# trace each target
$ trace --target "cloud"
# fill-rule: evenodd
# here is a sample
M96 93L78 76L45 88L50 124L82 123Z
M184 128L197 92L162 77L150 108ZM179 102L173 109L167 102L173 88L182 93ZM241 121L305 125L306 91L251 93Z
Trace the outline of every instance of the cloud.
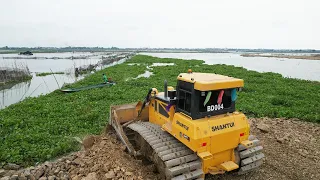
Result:
M317 34L320 30L320 14L317 9L319 2L315 0L300 1L296 0L287 0L277 1L273 0L263 1L248 0L244 1L232 0L221 1L207 0L194 1L188 0L179 0L171 1L167 0L157 1L138 0L134 1L126 0L93 0L89 1L67 0L11 0L1 2L0 13L0 46L63 46L67 44L76 46L133 47L213 47L254 48L305 48L320 49L320 38Z

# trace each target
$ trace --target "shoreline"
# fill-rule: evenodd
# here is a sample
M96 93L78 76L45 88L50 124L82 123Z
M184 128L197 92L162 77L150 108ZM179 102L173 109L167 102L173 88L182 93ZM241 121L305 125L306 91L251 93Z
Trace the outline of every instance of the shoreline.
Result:
M277 58L281 58L292 59L309 60L320 60L320 54L316 54L308 56L309 55L292 55L278 54L274 54L270 55L266 54L241 54L242 57L260 57Z

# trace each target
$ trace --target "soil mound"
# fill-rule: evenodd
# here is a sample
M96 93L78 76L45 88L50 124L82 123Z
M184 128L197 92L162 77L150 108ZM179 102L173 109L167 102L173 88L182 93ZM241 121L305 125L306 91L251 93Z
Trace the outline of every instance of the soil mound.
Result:
M245 175L238 176L233 173L213 176L209 175L205 179L230 179L263 180L267 179L282 180L286 179L299 180L316 180L320 179L320 125L291 119L289 120L281 119L259 118L260 119L250 118L251 132L259 138L263 145L266 157L264 163L260 169ZM160 176L154 172L154 166L151 164L147 164L141 160L135 159L124 151L125 147L117 140L114 134L109 133L99 136L89 136L82 142L84 146L83 150L64 157L52 162L47 162L38 166L20 170L0 169L0 174L1 180L8 179L35 179L48 180L61 179L84 180L117 179L117 180L146 179L160 179ZM12 163L11 167L16 167Z

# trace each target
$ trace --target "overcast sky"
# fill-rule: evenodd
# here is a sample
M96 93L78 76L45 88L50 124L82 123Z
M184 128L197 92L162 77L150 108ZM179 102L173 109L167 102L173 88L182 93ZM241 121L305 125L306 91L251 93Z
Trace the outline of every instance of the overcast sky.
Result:
M320 49L320 0L314 0L181 0L163 0L159 1L151 0L0 0L0 46L66 46L139 47L168 47L207 48L211 47L226 48L264 48L287 49Z

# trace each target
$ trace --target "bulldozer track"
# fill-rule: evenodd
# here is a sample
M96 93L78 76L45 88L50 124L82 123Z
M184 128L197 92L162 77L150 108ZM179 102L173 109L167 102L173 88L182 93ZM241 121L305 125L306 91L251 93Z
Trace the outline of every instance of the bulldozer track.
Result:
M250 135L248 139L253 142L253 146L249 148L244 147L243 145L239 145L236 150L236 155L237 155L240 162L239 161L239 165L238 174L241 175L250 172L260 167L263 163L263 159L265 156L262 152L263 148L261 145L259 140L254 136Z
M202 169L202 164L200 159L195 152L192 151L182 143L177 140L170 134L162 130L161 127L155 124L147 122L135 122L127 126L126 131L127 134L131 134L129 137L130 142L134 144L139 153L153 162L156 166L161 175L163 175L165 179L178 180L204 179L204 173ZM136 133L134 137L132 137L132 131Z
M197 156L198 155L167 132L162 130L160 126L149 122L140 122L135 122L129 125L125 128L125 132L130 142L138 152L137 154L142 155L154 163L161 175L163 175L165 179L177 180L192 179L204 179L205 175L202 169L201 159ZM241 144L234 150L239 168L233 172L239 175L248 173L259 168L263 163L264 155L262 152L263 148L261 145L259 140L254 136L249 136L249 140L253 143L253 147L247 148ZM211 179L209 174L208 179Z
M249 140L253 142L253 146L249 148L247 148L243 145L239 145L235 150L236 160L239 167L238 169L230 172L231 174L236 175L241 175L246 174L258 169L263 163L263 159L265 156L262 152L263 148L260 143L260 139L259 141L255 136L250 135L248 139ZM208 175L205 180L207 180L218 179L214 177L216 175Z

